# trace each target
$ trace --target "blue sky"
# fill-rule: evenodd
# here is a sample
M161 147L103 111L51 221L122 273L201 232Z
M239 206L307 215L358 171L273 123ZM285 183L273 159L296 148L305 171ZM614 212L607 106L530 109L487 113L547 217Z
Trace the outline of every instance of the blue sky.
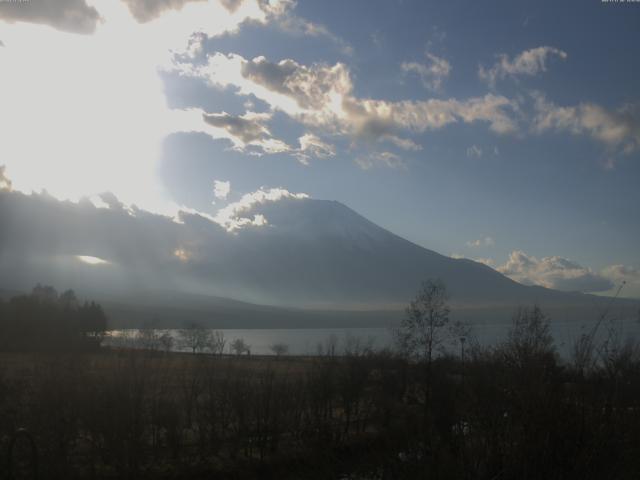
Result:
M36 0L30 12L10 4L0 4L0 64L11 61L10 51L23 49L38 70L36 55L45 55L52 41L85 42L77 50L88 59L115 58L110 74L84 79L93 87L86 97L107 99L95 110L77 106L85 120L76 126L74 109L57 117L68 129L84 128L87 116L96 116L97 128L119 134L103 142L108 153L73 151L96 160L75 162L64 168L79 166L77 175L34 175L43 160L35 154L5 163L16 190L46 189L65 199L110 190L125 201L165 212L167 204L215 216L220 209L260 189L279 187L315 198L337 200L398 235L443 254L479 259L519 281L555 287L577 280L585 291L611 294L624 279L624 296L640 296L640 85L640 4L587 1L550 2L392 1L281 1L229 0L219 3L182 0L174 2L139 0L92 2L64 0L59 5L86 16L82 29L38 14ZM18 139L15 111L25 106L5 93L9 108L2 131ZM128 46L115 46L108 27L120 23L126 27ZM130 135L139 129L160 142L154 153ZM145 179L158 198L140 197L136 188ZM159 81L157 95L145 94L142 68L147 82ZM14 93L20 81L28 71L13 73ZM20 150L16 145L0 151L7 158ZM223 193L216 196L215 182L228 182ZM23 40L43 36L36 48ZM148 156L144 169L130 166Z

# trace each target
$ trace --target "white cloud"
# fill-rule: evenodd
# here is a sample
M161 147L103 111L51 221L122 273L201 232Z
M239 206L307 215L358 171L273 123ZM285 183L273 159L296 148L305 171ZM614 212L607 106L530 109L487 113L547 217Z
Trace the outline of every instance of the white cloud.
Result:
M495 266L495 262L492 258L488 258L480 257L479 258L475 258L474 261L481 263L485 265L493 268Z
M317 136L312 134L307 133L299 138L299 142L300 148L295 154L299 161L305 165L309 163L309 159L313 157L322 159L334 156L335 154L335 147L332 145L325 142Z
M409 151L420 151L423 147L410 139L404 138L399 137L395 135L386 135L382 137L381 136L381 140L390 142L397 147Z
M631 284L636 284L640 285L640 268L620 264L616 264L604 268L601 273L615 283L620 284L624 282Z
M566 291L597 292L610 290L613 285L609 279L597 273L570 260L557 256L538 259L521 251L512 251L506 264L497 268L498 271L518 282L527 285L538 285L548 288Z
M466 244L469 247L488 247L493 246L495 245L495 241L492 237L488 236L484 236L476 240L467 241Z
M620 149L625 153L630 153L640 148L640 107L636 106L626 105L615 111L610 111L596 104L585 103L574 106L561 107L549 102L541 93L534 93L534 97L536 113L532 123L534 132L541 133L548 130L567 131L576 135L587 135L613 149Z
M403 101L393 102L378 100L346 98L343 104L344 112L349 122L358 134L377 136L386 135L394 129L404 129L420 133L429 130L436 130L460 122L466 123L483 122L489 123L489 128L496 133L504 134L514 132L518 127L510 114L518 109L517 103L503 96L490 94L480 97L475 97L465 100L449 99L445 100L435 99L420 101Z
M263 215L259 214L251 216L251 211L255 206L269 202L276 202L283 199L305 199L310 197L306 194L302 193L292 193L285 189L281 188L275 188L267 189L261 188L254 192L243 195L239 201L231 203L218 211L214 217L214 221L224 227L229 233L245 227L252 226L263 226L268 224L268 220Z
M400 67L404 73L414 73L418 75L425 88L434 91L440 91L444 80L448 77L452 69L450 63L445 59L428 52L426 54L427 59L426 63L410 62L403 62Z
M533 48L522 52L511 59L505 54L498 55L498 60L491 68L479 67L479 77L490 85L495 86L496 81L509 77L514 77L522 75L532 76L545 71L548 58L554 56L564 60L567 56L566 52L556 48L547 46Z
M295 15L291 12L292 8L288 8L286 12L279 14L275 23L280 29L292 35L318 37L323 37L335 44L343 55L351 56L354 52L353 47L343 39L336 35L323 25L311 22ZM295 5L292 1L289 5Z
M406 167L406 164L402 158L393 153L384 151L385 152L375 152L368 155L359 156L355 160L356 164L363 170L368 170L372 168L382 167L393 168L402 168Z
M226 181L214 180L214 195L217 199L224 200L227 198L231 190L231 186L230 181Z
M467 157L472 158L478 158L482 157L483 153L482 149L476 145L471 145L473 146L468 147L466 151L466 153Z
M429 130L436 130L451 124L461 123L487 122L492 131L502 134L517 131L517 125L513 115L518 109L518 103L501 95L489 94L464 100L452 99L432 99L421 101L391 101L357 98L353 93L353 84L350 71L346 65L339 63L332 65L318 63L307 66L290 59L286 59L276 63L268 61L264 56L248 60L236 54L225 55L216 53L209 56L206 64L196 64L176 58L172 69L182 75L203 79L214 87L236 87L240 95L253 95L269 104L272 109L281 111L310 128L321 129L330 134L347 135L353 138L388 141L405 150L417 150L422 148L413 141L397 136L400 130L419 133Z

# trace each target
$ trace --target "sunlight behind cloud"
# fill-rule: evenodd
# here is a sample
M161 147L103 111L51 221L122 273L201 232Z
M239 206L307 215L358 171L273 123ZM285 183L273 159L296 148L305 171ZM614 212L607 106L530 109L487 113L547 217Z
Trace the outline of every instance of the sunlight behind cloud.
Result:
M232 15L218 3L189 3L179 11L170 11L152 22L138 24L123 3L115 1L93 2L104 19L93 36L83 36L57 31L48 26L22 23L3 25L4 48L0 49L0 105L1 157L11 176L14 188L25 192L44 189L56 197L76 200L83 196L110 190L125 203L135 203L144 208L159 212L172 212L173 206L163 195L157 178L156 163L160 156L163 138L171 132L203 129L200 113L193 111L176 111L168 108L157 68L167 62L171 51L183 49L194 32L203 32L210 36L234 29L247 17L263 22L265 15L256 2L245 2Z
M76 258L83 263L91 265L103 265L111 263L98 257L82 255L77 255Z

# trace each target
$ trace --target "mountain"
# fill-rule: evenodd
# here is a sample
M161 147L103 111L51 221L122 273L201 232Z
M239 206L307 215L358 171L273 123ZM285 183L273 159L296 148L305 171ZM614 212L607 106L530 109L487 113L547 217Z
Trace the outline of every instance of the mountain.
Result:
M439 278L446 284L454 304L482 307L537 302L552 304L581 304L591 296L559 292L539 287L523 286L485 265L466 259L453 259L412 243L374 224L339 202L307 199L288 199L275 203L267 203L257 206L251 213L265 216L268 226L240 231L232 242L226 243L215 269L218 275L248 291L253 299L262 303L321 307L330 305L381 307L406 304L424 279Z
M450 294L452 307L458 318L487 321L493 318L507 319L516 306L536 303L564 319L591 316L609 300L602 297L521 285L485 265L465 259L452 259L410 242L378 226L338 202L295 198L251 202L234 213L246 226L231 232L200 214L183 212L177 220L110 201L109 208L98 208L88 200L77 203L58 200L44 193L27 195L17 192L0 191L0 290L25 292L38 282L76 290L81 297L102 300L117 325L146 323L154 319L177 326L189 321L248 327L382 324L397 319L424 279L439 278L445 283ZM620 300L615 304L630 311L638 308L638 301ZM80 256L93 256L102 261L85 263Z

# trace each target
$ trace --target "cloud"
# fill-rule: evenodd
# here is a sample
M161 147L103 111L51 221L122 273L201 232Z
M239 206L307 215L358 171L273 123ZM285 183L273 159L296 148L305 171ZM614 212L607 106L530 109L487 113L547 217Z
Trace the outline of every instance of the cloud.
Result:
M437 130L449 125L461 122L465 123L484 122L489 123L489 128L496 133L502 134L511 133L517 130L517 124L510 114L518 109L517 103L503 96L488 94L482 97L474 97L466 100L450 99L445 100L435 99L420 101L401 101L395 102L368 99L362 100L350 98L345 99L344 108L349 121L357 133L361 135L380 136L387 135L395 129L404 129L420 133L430 130Z
M300 148L295 154L301 163L308 164L311 157L322 159L335 156L335 147L332 145L325 142L317 136L312 134L307 133L299 138L299 142Z
M176 12L181 10L189 4L199 4L214 7L208 11L209 23L216 23L216 17L220 17L220 10L216 13L214 9L221 6L226 14L236 17L240 23L246 20L250 20L264 24L272 22L278 22L293 16L290 11L295 7L295 2L288 0L269 1L265 0L120 0L126 4L132 16L140 23L146 23L154 20L170 12Z
M0 1L0 19L10 23L21 22L48 25L58 30L78 34L93 34L101 17L97 10L92 6L87 5L86 0L30 0L28 1Z
M452 69L450 63L445 59L437 56L428 52L426 53L427 63L409 62L403 62L400 67L405 74L414 73L418 75L423 85L428 89L434 91L440 91L444 80L448 77Z
M271 119L271 114L267 113L260 113L248 112L244 115L238 116L223 112L219 114L202 113L202 116L206 124L226 132L223 136L231 141L234 145L234 149L245 152L253 155L287 153L295 150L283 141L273 137L264 123ZM218 135L212 135L213 138L218 138Z
M479 239L466 242L467 247L488 247L493 246L495 245L495 241L492 237L488 236L486 236Z
M498 271L518 282L527 285L538 285L548 288L566 291L600 292L609 290L614 286L610 279L570 260L557 256L545 257L540 260L521 251L512 251L506 264L497 268Z
M466 153L467 157L472 158L478 158L482 157L483 153L482 149L476 145L471 145L473 146L468 147L466 151Z
M140 25L122 1L92 1L103 20L93 35L69 35L43 25L2 24L2 39L8 47L0 49L0 66L3 87L0 91L0 129L2 136L0 155L10 172L14 189L24 192L45 189L57 198L74 200L109 190L128 204L135 204L154 212L174 213L176 206L166 195L157 175L157 163L161 157L164 139L173 133L205 131L210 134L230 138L231 134L223 128L215 129L203 121L201 110L174 108L167 103L166 93L158 70L183 49L193 32L199 32L190 46L193 53L199 41L236 30L247 19L266 23L267 15L255 0L245 1L232 16L219 2L187 2L180 10L171 10L159 20ZM26 9L20 16L36 21L39 17L34 13L49 14L47 22L63 22L55 15L64 16L65 21L81 17L81 2L32 0L18 4L0 1L4 20L12 8ZM250 148L258 154L291 148L274 138L265 138ZM183 51L181 58L193 60L193 56ZM117 76L113 72L127 72Z
M180 10L186 4L190 2L201 1L207 1L205 0L121 0L126 4L134 18L140 23L144 23L155 19L162 15L164 12L172 10ZM227 8L228 8L225 2L220 2ZM240 2L235 2L239 5Z
M242 4L243 0L220 0L220 2L230 13L234 13L240 6Z
M314 64L309 67L300 64L288 58L277 63L268 62L265 57L257 57L242 63L241 72L244 77L259 85L263 86L270 90L283 94L295 100L302 109L320 110L330 103L334 97L347 95L351 90L352 86L349 72L345 64L339 63L332 66L321 64Z
M230 193L231 187L230 181L226 181L214 180L214 196L218 199L225 200Z
M623 282L640 285L640 268L618 264L606 267L602 270L601 274L616 284L620 284Z
M350 56L354 53L353 47L343 39L332 32L325 26L321 24L311 22L295 15L291 13L292 8L288 7L286 11L278 16L275 23L282 31L292 35L318 37L324 37L336 45L342 54ZM293 5L292 1L289 5Z
M2 165L0 165L0 191L11 191L12 187L12 183L8 176L6 174L6 166Z
M355 163L363 170L368 170L372 168L384 167L396 169L397 168L405 168L407 163L399 156L393 153L384 151L385 152L375 152L368 155L359 156L355 159Z
M546 71L546 65L549 58L554 56L563 60L567 58L566 52L556 48L547 46L543 46L523 51L511 59L505 54L498 55L498 60L492 67L488 68L480 65L478 73L480 78L485 81L491 86L495 86L496 81L509 77L513 78L524 75L529 76L533 76L541 72Z
M492 258L488 258L480 257L479 258L475 258L474 261L485 265L493 268L495 266L495 262Z
M270 137L270 133L263 123L270 118L270 114L258 114L250 112L241 116L236 116L223 112L219 114L214 114L204 113L203 118L206 123L214 127L223 129L229 133L233 138L238 140L243 144L249 144Z
M513 115L519 108L518 103L501 95L489 94L464 100L452 99L430 99L422 101L389 101L355 97L350 69L343 62L332 65L317 63L307 66L290 59L272 63L263 56L248 60L239 55L215 53L209 56L206 65L186 62L178 58L174 60L173 71L185 76L202 79L214 87L235 87L239 95L252 95L269 104L271 108L285 113L309 128L320 129L329 134L350 136L353 140L388 141L405 150L417 150L422 148L414 142L400 137L397 133L404 131L420 133L430 130L436 130L455 123L486 122L494 133L505 134L515 132L518 127Z
M395 135L386 135L382 137L381 136L381 140L390 142L397 147L409 151L420 151L423 147L410 139L404 138L399 137Z
M593 103L583 103L576 106L561 107L549 102L541 93L535 93L533 97L535 102L535 116L532 123L534 132L541 133L549 130L560 131L567 131L575 135L587 135L611 149L619 149L626 153L634 152L640 148L640 106L626 105L613 112Z
M218 211L214 218L215 222L222 226L227 232L234 232L240 229L251 226L263 226L268 224L268 219L263 215L259 214L251 215L252 209L257 206L269 202L275 202L285 199L305 199L310 197L306 194L302 193L292 193L285 189L281 188L273 188L269 189L261 188L254 192L243 195L239 201L231 203Z

